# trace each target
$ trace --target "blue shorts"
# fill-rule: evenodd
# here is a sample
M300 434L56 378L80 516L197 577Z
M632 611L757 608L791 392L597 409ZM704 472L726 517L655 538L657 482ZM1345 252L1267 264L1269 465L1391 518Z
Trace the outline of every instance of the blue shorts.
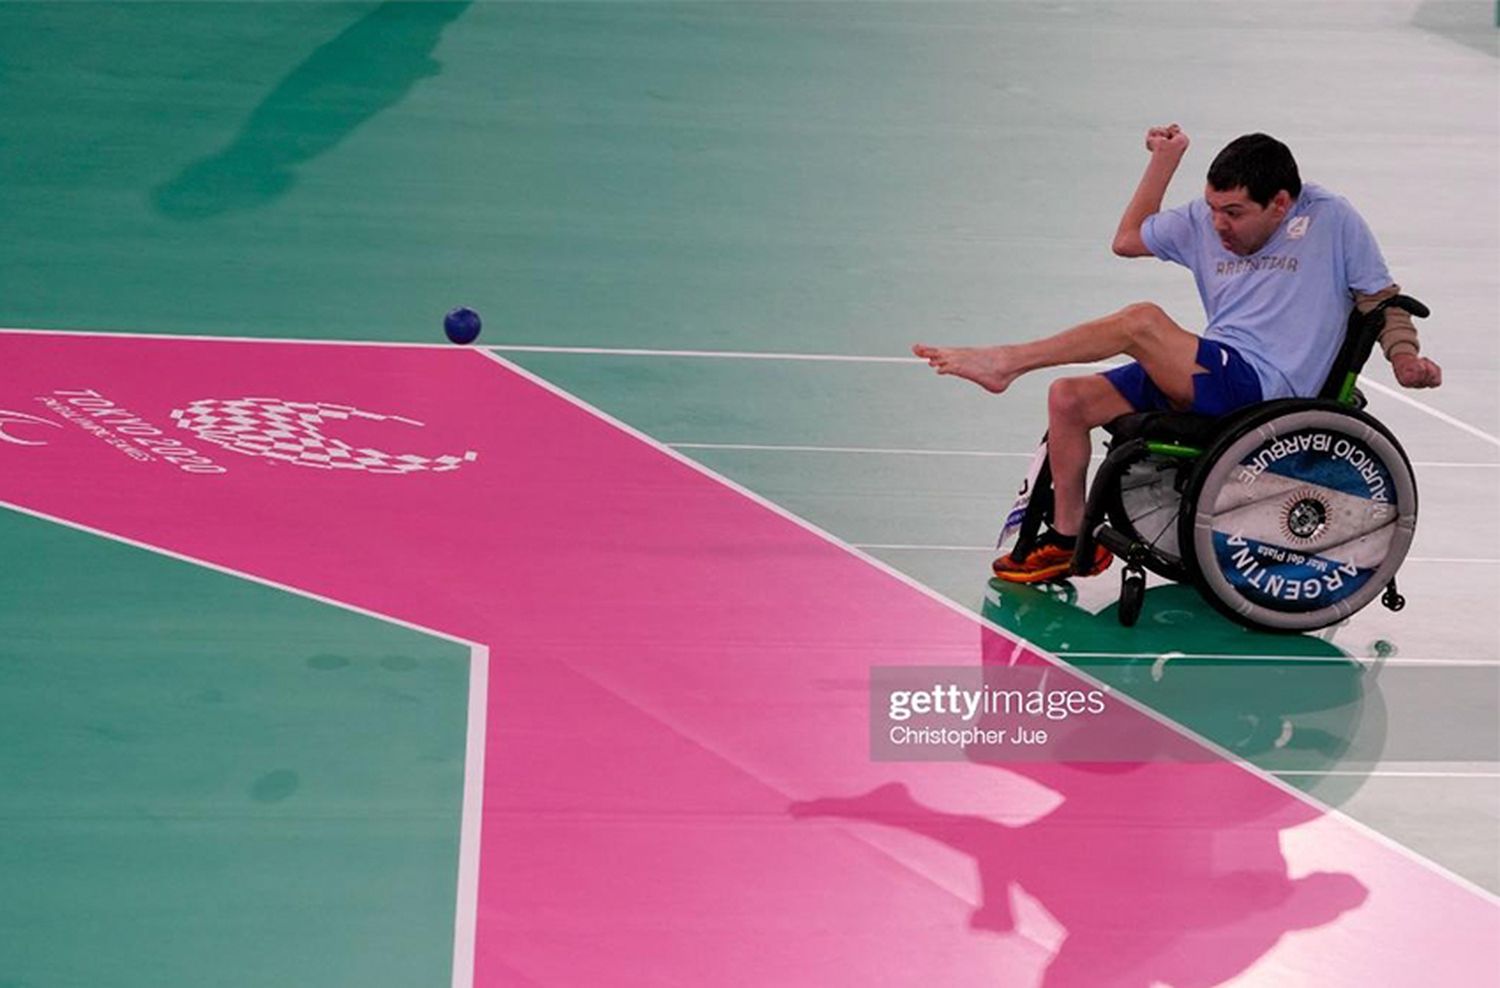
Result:
M1206 369L1193 376L1193 400L1187 411L1210 416L1220 416L1262 400L1262 392L1256 371L1233 348L1208 339L1200 339L1197 354L1197 364ZM1138 363L1131 363L1102 373L1136 411L1173 410L1173 403L1148 376Z

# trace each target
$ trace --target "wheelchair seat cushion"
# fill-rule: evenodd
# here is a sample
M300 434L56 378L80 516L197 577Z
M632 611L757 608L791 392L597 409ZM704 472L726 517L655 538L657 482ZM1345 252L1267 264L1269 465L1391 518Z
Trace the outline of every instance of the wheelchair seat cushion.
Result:
M1223 431L1226 425L1226 418L1184 412L1154 411L1126 414L1106 424L1105 428L1116 441L1122 443L1136 438L1177 443L1203 448L1211 444Z

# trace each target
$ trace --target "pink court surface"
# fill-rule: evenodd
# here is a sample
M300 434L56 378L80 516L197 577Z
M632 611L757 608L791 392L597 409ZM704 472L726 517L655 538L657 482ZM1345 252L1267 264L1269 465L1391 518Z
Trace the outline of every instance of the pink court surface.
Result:
M474 660L452 985L1048 985L1471 986L1494 974L1498 919L1494 899L1250 768L1206 753L1174 728L1122 702L1113 716L1159 757L1114 765L881 762L871 758L869 680L872 666L976 666L997 656L1021 668L1054 662L864 556L486 352L448 348L150 339L31 332L0 334L4 360L1 500L15 508L472 643Z

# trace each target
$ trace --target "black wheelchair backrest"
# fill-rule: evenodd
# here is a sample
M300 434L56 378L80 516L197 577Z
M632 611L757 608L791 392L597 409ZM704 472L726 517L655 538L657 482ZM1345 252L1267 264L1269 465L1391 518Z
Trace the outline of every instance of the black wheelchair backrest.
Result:
M1428 307L1414 298L1398 294L1382 301L1366 314L1356 308L1351 311L1343 342L1335 358L1329 374L1316 397L1348 403L1358 376L1371 353L1374 345L1385 324L1385 309L1392 307L1403 309L1418 318L1426 318L1430 313Z

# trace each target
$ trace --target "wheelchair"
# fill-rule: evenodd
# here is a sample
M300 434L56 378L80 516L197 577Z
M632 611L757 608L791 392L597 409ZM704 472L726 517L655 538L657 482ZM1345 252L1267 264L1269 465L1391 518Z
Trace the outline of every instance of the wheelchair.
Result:
M1252 628L1284 632L1310 632L1340 622L1380 596L1384 607L1397 612L1406 605L1394 579L1414 536L1418 493L1410 461L1392 433L1367 412L1357 379L1384 325L1386 309L1395 307L1425 319L1429 308L1411 297L1397 294L1366 314L1353 310L1329 375L1316 398L1277 399L1256 404L1218 418L1169 410L1128 414L1106 425L1108 453L1089 487L1072 572L1083 572L1101 543L1124 562L1117 619L1129 628L1142 611L1147 569L1174 582L1193 584L1208 602L1231 619ZM1043 459L1033 480L1011 551L1019 559L1031 551L1043 523L1052 521L1051 468Z

